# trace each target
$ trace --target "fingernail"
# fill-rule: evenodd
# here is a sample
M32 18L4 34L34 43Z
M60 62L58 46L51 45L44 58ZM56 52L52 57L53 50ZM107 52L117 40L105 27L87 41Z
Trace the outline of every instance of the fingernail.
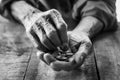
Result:
M75 62L73 57L71 57L70 59L69 57L69 62L75 63L73 62Z
M61 69L55 66L57 65L53 63L55 62L51 63L50 64L51 68L55 71L61 71Z
M75 53L77 52L77 49L74 47L72 47L71 50L74 54Z
M67 51L69 48L67 43L65 43L60 47L63 51Z
M51 63L55 61L55 57L54 59L53 56L51 54L47 53L45 54L44 55L44 59L49 66L50 64Z
M81 56L79 61L78 64L82 65L85 58L83 57L85 56Z
M40 59L44 59L43 58L44 53L38 51L37 53L36 53L38 58Z

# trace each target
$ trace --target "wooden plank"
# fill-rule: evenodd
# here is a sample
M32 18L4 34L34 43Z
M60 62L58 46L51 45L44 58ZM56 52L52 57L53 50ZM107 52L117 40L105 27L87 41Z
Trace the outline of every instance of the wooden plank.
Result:
M2 24L3 22L1 24L1 29L0 29L2 34L0 34L1 35L0 40L1 40L0 45L1 45L0 50L0 61L1 59L0 63L0 67L3 67L0 70L0 80L98 80L95 64L94 59L94 53L93 53L89 56L88 57L85 62L80 69L81 70L75 70L70 72L60 71L62 72L57 72L53 71L50 67L45 64L37 59L35 53L36 52L31 51L31 47L32 46L28 40L24 35L24 29L21 29L24 27L17 27L9 22ZM31 57L30 58L30 54L31 52L33 53ZM9 24L9 28L8 26Z
M36 78L36 80L98 80L97 77L97 76L94 60L93 53L89 56L88 57L85 62L80 69L81 70L76 70L69 72L64 71L58 72L53 71L50 67L41 62L39 64L38 70L38 74Z
M95 48L95 54L98 68L99 72L100 80L120 80L120 31L115 32L113 33L114 32L109 33L111 32L101 34L99 37L100 38L97 38L94 46Z
M0 21L0 80L23 80L26 72L26 67L27 69L28 64L32 51L31 52L32 48L32 45L27 37L26 37L24 28L21 26L20 26L13 24L6 20L1 19L0 17L0 20L3 20L2 22Z
M25 80L98 80L97 73L96 74L96 69L94 59L94 53L93 53L90 55L89 55L84 64L80 69L81 70L76 70L68 72L64 71L56 72L54 71L48 66L41 61L37 59L36 54L35 56L34 52L31 58L31 62L30 60L29 66L27 70L27 72Z
M36 55L36 50L34 49L32 54L31 57L31 58L28 65L26 73L24 80L35 80L38 73L38 68L39 60Z

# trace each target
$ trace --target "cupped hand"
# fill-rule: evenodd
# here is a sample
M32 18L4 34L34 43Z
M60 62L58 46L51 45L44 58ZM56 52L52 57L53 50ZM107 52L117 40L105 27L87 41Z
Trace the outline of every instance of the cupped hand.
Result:
M74 54L69 58L68 57L68 61L61 61L52 56L51 54L47 53L44 54L44 53L39 52L38 55L40 58L42 60L50 66L52 66L50 67L57 71L63 70L68 71L78 68L83 64L85 59L90 53L92 48L92 44L88 36L84 33L80 33L79 35L73 32L68 32L69 42L69 44L70 52ZM55 54L54 52L53 54Z
M74 62L74 65L71 65L71 69L79 68L84 62L87 56L91 53L92 47L92 43L90 39L87 34L88 33L83 32L79 32L79 33L74 32L70 31L72 32L68 32L69 38L69 45L72 53L74 53L74 54L70 59L70 63L71 61Z
M28 22L28 26L27 23L24 25L29 27L26 27L26 31L28 36L32 41L34 43L35 47L37 47L39 51L37 54L42 61L43 61L56 71L63 70L67 71L72 70L79 66L81 66L84 61L84 60L89 53L91 49L92 45L92 44L88 36L83 33L79 34L77 34L73 32L69 32L67 36L67 26L62 17L58 11L54 9L50 10L45 12L37 13L33 16L31 16L30 20L32 21L27 20ZM58 47L60 47L62 51L64 51L68 50L68 44L71 52L75 54L71 57L70 57L68 61L61 61L55 58L52 54L56 54L53 52L58 50ZM68 43L68 39L69 39L69 43ZM35 22L34 20L35 18ZM30 26L31 25L33 26Z

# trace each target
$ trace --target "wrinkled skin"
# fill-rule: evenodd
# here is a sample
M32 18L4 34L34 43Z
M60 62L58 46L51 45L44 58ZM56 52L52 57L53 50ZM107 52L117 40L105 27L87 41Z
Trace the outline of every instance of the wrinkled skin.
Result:
M74 54L69 60L69 62L64 61L60 61L56 60L53 56L50 55L52 54L47 53L43 53L39 51L37 54L41 60L42 60L49 65L55 70L58 71L62 70L69 71L75 69L79 67L83 64L84 61L87 56L87 54L88 56L92 47L92 44L90 40L86 35L82 34L78 36L79 35L74 34L71 32L68 34L69 38L69 48L70 48L72 53L74 53ZM45 57L47 56L48 58Z
M92 45L92 44L88 36L85 34L81 32L81 34L77 34L71 31L72 32L67 32L67 26L63 19L62 18L61 14L56 10L52 9L53 10L47 10L49 11L38 13L40 14L38 18L35 22L33 26L32 26L26 30L29 38L31 39L35 46L36 47L38 48L37 56L54 70L57 71L63 70L67 71L72 70L82 65L86 57L90 52ZM64 61L60 61L56 59L56 58L51 55L55 53L53 52L58 50L58 46L61 50L66 51L68 50L68 47L74 55L70 58L68 62Z
M53 10L51 10L44 12L38 13L39 15L37 16L39 16L37 20L35 21L34 25L29 28L29 26L26 30L28 35L32 40L36 46L38 49L39 47L39 50L46 52L57 50L57 48L58 46L62 48L62 46L66 46L67 47L68 40L67 35L67 26L66 24L62 18L60 14L57 10L51 9ZM31 19L32 21L32 18Z

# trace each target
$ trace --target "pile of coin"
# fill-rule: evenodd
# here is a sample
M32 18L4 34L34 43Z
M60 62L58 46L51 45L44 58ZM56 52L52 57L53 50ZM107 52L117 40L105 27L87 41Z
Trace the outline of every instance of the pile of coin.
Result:
M70 57L74 56L72 55L74 54L68 51L56 51L52 54L57 60L61 61L65 61L68 62Z

